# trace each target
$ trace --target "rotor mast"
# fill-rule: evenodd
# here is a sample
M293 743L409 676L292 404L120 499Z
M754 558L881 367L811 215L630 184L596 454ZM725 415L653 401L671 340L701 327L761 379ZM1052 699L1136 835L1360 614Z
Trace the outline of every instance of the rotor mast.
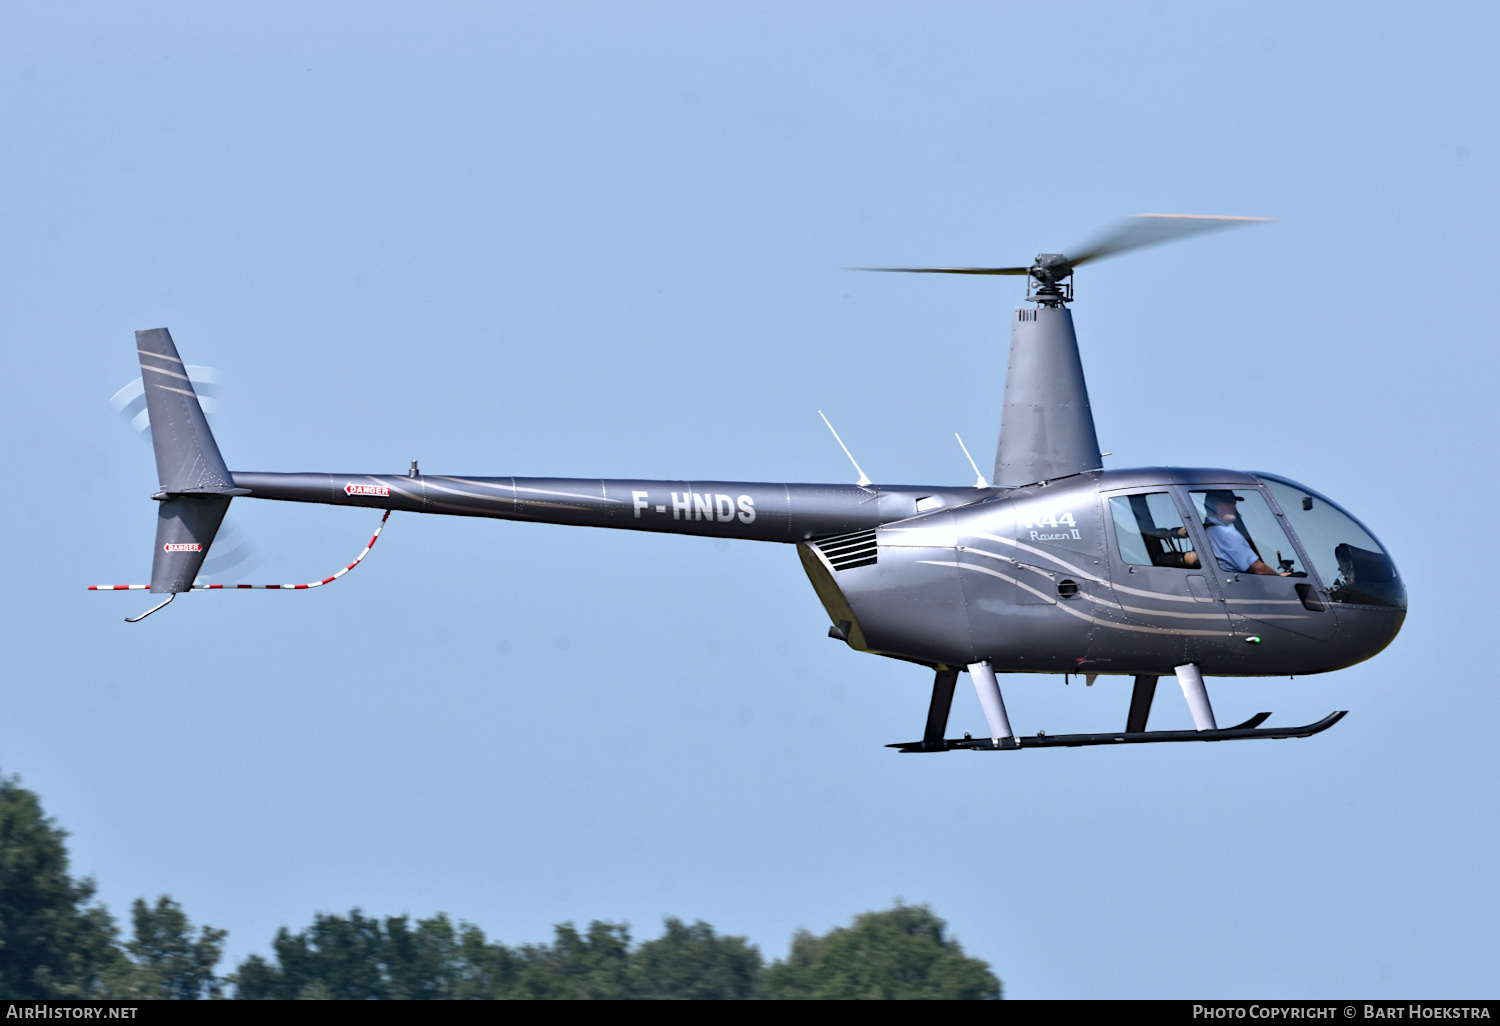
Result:
M1043 275L1032 274L1038 286L1028 298L1036 306L1014 310L993 481L999 487L1018 487L1100 469L1102 462L1071 312L1066 303L1071 297L1070 267L1067 275L1052 275L1040 266L1045 255L1037 260Z

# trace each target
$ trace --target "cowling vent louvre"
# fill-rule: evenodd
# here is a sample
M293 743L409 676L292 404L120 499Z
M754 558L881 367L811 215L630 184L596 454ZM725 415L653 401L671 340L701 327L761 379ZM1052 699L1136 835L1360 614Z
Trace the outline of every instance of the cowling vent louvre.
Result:
M835 571L839 571L877 564L877 548L876 531L872 529L821 540L812 544L823 554Z

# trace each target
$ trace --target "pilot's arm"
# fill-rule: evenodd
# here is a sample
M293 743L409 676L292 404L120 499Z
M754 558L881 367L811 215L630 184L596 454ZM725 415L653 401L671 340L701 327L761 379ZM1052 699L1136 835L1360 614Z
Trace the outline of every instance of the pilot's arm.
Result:
M1188 529L1184 526L1180 526L1176 528L1159 528L1141 531L1145 536L1163 538L1189 538Z
M1180 526L1175 528L1159 528L1144 530L1142 535L1168 541L1175 539L1186 539L1190 537L1186 526ZM1198 567L1198 557L1196 552L1191 549L1191 541L1187 551L1179 551L1183 568L1193 569Z
M1220 568L1228 572L1246 572L1259 575L1288 576L1271 568L1258 557L1247 541L1233 527L1214 523L1208 527L1207 532Z

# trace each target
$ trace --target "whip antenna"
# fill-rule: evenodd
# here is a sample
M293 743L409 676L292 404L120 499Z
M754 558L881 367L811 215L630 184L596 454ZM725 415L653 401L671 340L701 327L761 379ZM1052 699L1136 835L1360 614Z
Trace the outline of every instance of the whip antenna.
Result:
M976 464L959 435L955 431L955 437L974 471L976 474L976 482L974 487L979 488L985 488L989 487L982 474L978 469Z
M865 474L826 416L820 409L819 414L834 436L841 448L859 473L860 477L856 484L861 487L869 486L871 482Z

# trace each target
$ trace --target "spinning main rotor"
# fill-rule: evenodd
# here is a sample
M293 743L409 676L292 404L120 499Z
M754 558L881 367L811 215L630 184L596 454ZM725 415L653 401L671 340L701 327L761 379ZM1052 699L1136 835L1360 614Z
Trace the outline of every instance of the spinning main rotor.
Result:
M1215 230L1271 220L1257 217L1171 214L1142 214L1125 219L1076 251L1074 256L1057 253L1040 253L1030 266L993 267L861 267L860 270L917 273L1028 276L1027 300L1046 306L1056 306L1072 300L1072 275L1076 267L1125 252Z

